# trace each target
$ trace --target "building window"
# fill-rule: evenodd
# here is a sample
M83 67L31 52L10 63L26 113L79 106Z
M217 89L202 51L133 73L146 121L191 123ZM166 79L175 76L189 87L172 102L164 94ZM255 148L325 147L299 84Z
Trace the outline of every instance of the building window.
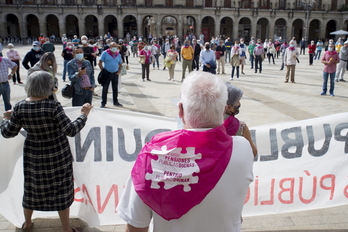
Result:
M252 7L251 4L252 6L252 1L250 0L244 0L246 1L241 1L241 8L252 8Z
M145 6L150 7L153 5L152 0L145 0Z
M193 7L194 5L194 1L192 0L186 0L186 7Z
M107 6L113 6L117 5L117 4L116 0L104 0L104 5Z
M231 0L224 0L224 4L223 7L226 8L231 8Z
M173 0L166 0L166 5L164 6L169 7L173 7Z
M279 0L279 4L278 2L279 6L280 11L281 10L285 10L286 8L286 0Z
M299 9L297 10L303 9L303 5L301 0L296 0L295 5L295 9Z
M213 6L212 1L213 0L205 0L205 7L212 7Z
M68 5L76 5L76 0L65 0L65 4Z
M259 5L260 3L260 8L263 9L270 9L270 0L260 0Z
M23 0L22 3L22 4L27 5L31 5L36 4L36 1L34 0Z
M54 0L45 0L42 2L46 5L52 5L56 4L56 1Z
M135 6L136 4L136 0L122 0L122 5L127 6Z
M333 0L332 2L331 0L331 11L337 11L337 1Z
M83 4L86 5L90 5L88 6L94 5L94 2L96 1L92 0L83 0Z
M8 4L13 4L13 0L6 0L5 3Z

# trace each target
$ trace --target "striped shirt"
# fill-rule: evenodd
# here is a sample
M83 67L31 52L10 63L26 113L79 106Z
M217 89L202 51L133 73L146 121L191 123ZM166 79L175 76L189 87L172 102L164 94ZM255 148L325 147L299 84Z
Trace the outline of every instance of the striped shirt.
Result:
M0 62L0 82L7 82L8 80L8 74L9 76L8 70L9 68L12 69L16 66L16 64L7 58L2 58Z

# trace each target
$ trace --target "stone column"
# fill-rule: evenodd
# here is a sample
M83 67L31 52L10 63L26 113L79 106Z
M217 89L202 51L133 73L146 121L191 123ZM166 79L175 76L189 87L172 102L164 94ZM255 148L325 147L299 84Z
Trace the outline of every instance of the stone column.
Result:
M182 33L183 28L182 26L183 22L182 15L180 15L178 16L177 25L177 30L178 28L177 35L180 40L184 39L183 38L183 31Z
M67 34L66 27L65 18L61 16L59 18L59 29L60 35L62 38L63 34Z
M142 33L143 35L142 26L142 16L140 15L138 15L137 22L137 38L139 38L139 36L143 36Z
M123 16L121 15L117 18L118 30L117 28L118 34L118 38L120 39L124 39L124 33L123 20Z
M254 37L255 39L255 44L256 42L257 38L258 40L257 35L257 33L256 35L257 31L257 18L252 18L251 25L251 37Z
M237 23L234 23L233 32L233 34L230 39L231 39L231 41L234 45L234 41L236 40L239 40L239 33L238 35L239 29L239 20L240 20L239 18L235 18L235 22Z
M81 17L78 17L78 32L80 39L82 35L86 35L86 31L84 19L83 19L82 15L78 15Z
M274 36L275 24L275 20L273 19L271 20L270 20L268 28L268 35L265 36L269 39L273 39L271 40L274 41Z
M105 32L105 23L103 15L99 15L98 20L98 30L99 36L104 36Z
M284 39L288 40L288 42L291 40L294 35L292 29L292 27L293 19L289 19L288 21L287 19L286 32L286 38L283 38L284 41Z
M50 35L47 35L46 21L45 21L43 16L42 15L38 15L38 21L40 30L40 34L43 34L44 38L45 37Z
M216 16L215 19L215 28L214 37L218 36L220 33L220 28L221 24L220 20L220 16Z
M195 24L196 28L196 36L198 40L199 38L199 37L202 31L202 20L200 15L199 14L196 18L195 16L196 22L196 26Z

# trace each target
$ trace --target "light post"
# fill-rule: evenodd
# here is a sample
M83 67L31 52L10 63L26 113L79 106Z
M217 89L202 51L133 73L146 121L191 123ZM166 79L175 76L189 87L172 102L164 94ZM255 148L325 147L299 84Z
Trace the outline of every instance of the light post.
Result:
M309 40L308 39L308 35L309 31L308 29L309 25L308 26L309 22L309 14L311 10L312 10L314 6L316 1L314 0L302 0L302 5L305 7L306 11L306 20L305 31L304 38L305 36L305 41Z

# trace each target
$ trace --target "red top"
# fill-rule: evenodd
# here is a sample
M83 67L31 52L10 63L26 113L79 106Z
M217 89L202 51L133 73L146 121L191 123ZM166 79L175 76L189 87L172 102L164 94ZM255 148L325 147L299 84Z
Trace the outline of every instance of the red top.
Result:
M308 47L308 53L310 54L314 53L316 49L316 45L313 45L309 44Z

